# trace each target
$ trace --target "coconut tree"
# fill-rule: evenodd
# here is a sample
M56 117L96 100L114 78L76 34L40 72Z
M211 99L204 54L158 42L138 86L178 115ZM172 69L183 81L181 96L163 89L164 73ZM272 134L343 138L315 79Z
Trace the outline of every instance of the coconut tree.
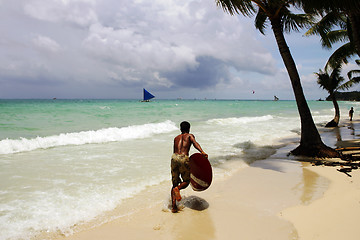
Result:
M335 114L334 119L327 123L325 127L337 127L339 122L340 116L340 111L339 106L337 102L335 93L340 89L343 89L345 85L341 85L341 83L345 80L341 75L341 65L337 65L339 66L335 67L330 75L329 74L326 70L324 71L323 72L320 68L318 73L314 73L316 74L318 79L317 82L322 88L328 91L329 95L329 96L332 100L335 110Z
M319 21L312 24L312 26L305 34L306 36L313 35L320 35L321 39L321 44L324 48L328 49L332 48L334 43L343 42L345 43L333 52L335 53L330 56L325 69L328 70L328 68L334 68L343 63L347 64L350 58L357 53L354 43L352 34L351 25L349 19L345 14L332 11L323 16Z
M325 145L322 141L318 131L313 120L311 113L304 95L298 71L296 65L284 36L284 32L289 32L292 30L298 30L306 26L309 21L307 15L301 14L295 14L290 11L291 4L295 5L295 1L279 0L216 0L217 4L223 8L227 12L232 15L237 14L241 14L245 16L251 16L256 15L255 22L255 26L260 32L264 34L267 24L270 23L278 46L279 51L288 73L292 86L301 122L301 134L300 145L291 152L295 155L300 155L324 157L338 157L339 153Z
M303 8L305 12L312 14L317 14L321 16L321 17L328 13L331 13L335 15L342 15L346 17L348 26L347 30L356 53L360 56L360 0L315 0L317 1L311 0L295 0L296 4L300 5Z
M341 76L341 65L337 65L333 70L330 75L327 70L323 71L320 69L318 73L315 73L318 79L317 82L322 88L328 91L330 99L332 100L335 110L335 114L334 119L327 123L325 127L337 127L339 122L340 117L340 113L339 106L336 99L336 92L339 90L346 90L353 86L354 84L358 84L360 81L360 77L355 75L360 75L360 70L353 70L348 72L348 76L349 80L345 82L345 78ZM360 65L360 60L356 60L357 64Z

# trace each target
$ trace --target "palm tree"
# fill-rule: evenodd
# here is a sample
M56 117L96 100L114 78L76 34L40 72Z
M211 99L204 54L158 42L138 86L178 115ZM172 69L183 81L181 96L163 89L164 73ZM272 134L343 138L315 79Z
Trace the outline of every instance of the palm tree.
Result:
M337 127L339 122L340 117L340 113L339 106L336 99L335 93L336 93L338 89L343 89L345 85L339 85L345 80L341 75L341 65L337 65L339 66L335 67L330 75L329 74L326 70L324 72L320 69L318 73L314 73L316 74L318 79L317 82L322 88L328 91L329 95L329 96L332 100L335 110L335 116L333 120L327 123L325 127Z
M344 15L347 19L347 29L349 32L348 34L353 45L355 52L360 56L360 0L315 0L317 1L311 0L295 0L296 4L302 6L305 12L312 14L317 14L322 16L326 13L333 13L339 15Z
M293 89L301 122L301 134L300 145L290 153L297 155L303 155L317 157L339 157L339 153L325 145L322 141L314 122L303 92L299 75L293 58L284 36L284 31L289 32L292 30L298 30L303 27L306 26L309 21L307 15L301 14L295 14L290 11L290 4L295 1L279 0L216 0L217 4L230 14L241 14L245 16L251 16L256 14L255 25L258 30L263 34L268 22L270 22L280 53L288 73Z
M334 43L341 42L346 42L336 50L334 52L329 58L326 65L325 69L334 68L343 63L347 64L349 59L355 54L356 54L356 50L351 32L351 25L348 18L345 15L345 14L332 11L328 13L324 16L317 22L313 23L311 28L305 33L306 36L313 35L320 35L321 39L321 43L324 48L331 49ZM334 29L335 27L339 27L339 29Z
M355 84L360 83L360 77L355 75L360 75L360 70L353 70L348 72L348 76L349 80L344 83L345 78L341 76L341 64L335 67L330 75L327 70L323 71L320 69L318 73L315 73L318 79L317 82L322 88L328 91L330 99L332 99L335 110L335 116L333 120L327 123L325 127L337 127L339 122L340 117L340 113L339 106L336 99L336 94L338 90L347 90ZM360 60L356 60L357 64L360 65Z

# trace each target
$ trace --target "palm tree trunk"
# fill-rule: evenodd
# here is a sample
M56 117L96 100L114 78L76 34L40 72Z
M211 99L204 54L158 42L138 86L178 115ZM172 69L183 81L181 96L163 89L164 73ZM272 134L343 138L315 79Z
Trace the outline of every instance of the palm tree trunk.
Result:
M360 14L358 13L350 12L348 15L351 23L352 29L352 35L355 48L356 52L360 58Z
M340 114L339 106L337 101L336 98L335 94L334 93L332 99L335 110L335 114L334 121L337 125L339 124Z
M291 152L295 155L303 155L317 157L337 157L340 155L336 151L324 145L319 134L314 122L309 108L303 92L299 75L294 60L288 47L282 30L280 18L272 18L271 21L272 28L275 36L279 51L289 75L294 93L301 122L301 135L300 146Z
M335 115L333 120L328 123L327 123L325 127L337 127L339 123L340 115L339 105L338 105L335 94L336 93L332 92L330 94L330 99L331 97L335 110Z

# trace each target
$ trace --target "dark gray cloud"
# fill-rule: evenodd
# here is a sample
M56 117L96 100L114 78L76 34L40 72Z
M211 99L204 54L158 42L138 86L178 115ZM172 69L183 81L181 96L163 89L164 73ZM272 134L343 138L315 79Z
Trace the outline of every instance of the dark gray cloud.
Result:
M212 88L220 82L224 80L228 82L229 80L229 74L225 63L218 59L211 57L204 56L200 56L196 60L198 64L195 68L184 71L178 72L172 72L163 74L165 78L166 78L172 82L176 88L180 87L187 88L194 88L201 89Z

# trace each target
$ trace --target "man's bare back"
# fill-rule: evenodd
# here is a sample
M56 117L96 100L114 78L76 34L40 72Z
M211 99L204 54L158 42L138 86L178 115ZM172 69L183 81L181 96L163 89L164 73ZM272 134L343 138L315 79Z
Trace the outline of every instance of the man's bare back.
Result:
M174 138L174 149L173 153L187 155L188 157L190 149L192 143L194 146L194 147L202 153L204 153L200 145L197 143L193 134L187 133L186 132L179 135Z
M189 155L189 152L192 142L190 138L194 136L193 135L188 133L184 133L179 135L174 138L174 153L178 154Z

